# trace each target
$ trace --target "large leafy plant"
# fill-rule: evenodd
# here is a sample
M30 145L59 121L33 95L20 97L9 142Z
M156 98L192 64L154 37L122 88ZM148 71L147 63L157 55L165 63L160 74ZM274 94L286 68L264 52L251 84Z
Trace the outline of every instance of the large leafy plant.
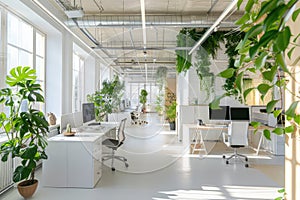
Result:
M167 106L166 110L166 114L168 121L172 123L173 122L175 122L176 116L176 108L177 104L176 101L174 101L168 106Z
M4 105L4 109L8 112L0 112L0 127L5 133L8 139L8 140L1 145L0 149L1 159L3 162L7 161L9 157L21 159L21 164L14 169L13 177L13 181L16 182L23 180L30 179L34 183L34 174L37 163L40 159L48 159L45 150L47 143L46 139L48 130L48 123L44 115L41 111L34 109L35 102L44 102L44 98L41 93L42 92L41 85L36 82L35 70L28 67L23 67L19 66L10 70L10 74L6 78L6 82L9 87L0 89L0 103ZM27 107L24 111L23 107Z
M102 83L102 88L101 90L89 95L87 95L87 98L89 102L93 102L95 106L95 110L96 120L99 121L103 120L106 115L116 111L118 111L124 91L124 83L121 82L117 76L114 76L113 81L105 80Z
M267 0L263 1L253 0L249 0L245 7L245 14L236 22L245 33L244 37L237 46L239 56L235 63L235 69L227 69L219 74L225 78L235 77L234 85L236 90L243 101L247 98L248 94L253 90L257 90L260 94L262 101L268 92L276 90L280 93L279 97L273 96L271 100L267 103L267 113L273 113L274 117L284 116L292 124L291 126L275 128L272 132L279 135L286 133L294 132L296 126L300 126L300 115L295 112L299 102L299 97L295 96L295 101L283 112L283 108L282 91L289 91L287 84L289 79L296 80L295 74L292 73L293 69L288 69L285 57L285 53L291 60L295 48L297 44L300 34L294 36L293 41L290 28L286 23L292 15L293 22L297 19L300 9L295 10L296 4L299 0L291 0L287 1L281 0ZM243 78L245 73L252 73L259 74L262 78L262 82L258 86L243 90ZM218 97L211 103L211 107L218 107L221 98L229 94L225 94ZM271 130L264 130L264 136L268 139L270 139ZM300 59L299 55L290 66L296 66ZM256 122L251 123L257 128L260 124ZM242 4L243 0L238 0L238 7ZM279 109L275 108L280 105Z

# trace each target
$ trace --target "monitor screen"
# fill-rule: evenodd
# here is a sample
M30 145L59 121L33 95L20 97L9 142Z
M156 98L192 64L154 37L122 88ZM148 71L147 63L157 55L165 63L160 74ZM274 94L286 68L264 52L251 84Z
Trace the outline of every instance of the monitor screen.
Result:
M91 121L95 119L95 110L94 103L83 103L82 106L83 124L84 123Z
M230 120L229 115L229 106L220 106L219 105L220 109L213 109L209 108L209 119L212 120Z
M230 119L233 120L245 120L249 121L250 119L249 112L249 108L247 107L231 107L230 110Z

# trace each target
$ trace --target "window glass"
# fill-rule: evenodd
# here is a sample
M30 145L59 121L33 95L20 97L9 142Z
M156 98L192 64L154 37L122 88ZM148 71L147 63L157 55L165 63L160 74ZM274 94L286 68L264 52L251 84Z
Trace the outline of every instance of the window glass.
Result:
M42 90L45 91L45 34L40 32L32 26L20 18L13 14L8 12L7 17L7 73L9 73L11 69L17 66L29 66L36 70L37 82L41 84ZM45 107L44 103L36 103L35 108L40 110L45 111ZM36 47L37 48L33 48L35 43ZM43 96L45 94L43 91Z

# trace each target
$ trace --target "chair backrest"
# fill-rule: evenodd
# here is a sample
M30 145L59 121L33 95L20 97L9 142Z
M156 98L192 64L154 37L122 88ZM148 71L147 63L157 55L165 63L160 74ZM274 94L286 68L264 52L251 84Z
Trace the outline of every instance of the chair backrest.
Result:
M247 121L233 121L229 124L228 131L229 136L230 134L229 140L229 144L235 146L233 145L240 146L247 146L248 144L248 130L249 122Z
M121 120L118 130L117 134L117 138L119 142L119 144L123 142L125 139L125 133L124 131L127 118L125 118Z

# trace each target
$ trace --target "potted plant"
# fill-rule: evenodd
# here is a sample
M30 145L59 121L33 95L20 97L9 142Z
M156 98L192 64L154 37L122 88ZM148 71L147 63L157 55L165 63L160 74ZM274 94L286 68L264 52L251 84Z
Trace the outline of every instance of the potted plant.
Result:
M145 113L146 109L146 105L144 104L146 104L148 92L144 89L142 89L139 97L140 99L140 103L144 106L142 108L142 112Z
M123 94L124 87L124 83L121 82L117 76L116 75L112 81L106 80L105 79L102 83L102 87L103 86L101 90L89 95L87 95L87 99L89 103L90 102L94 103L95 107L96 122L97 121L103 121L108 113L109 114L110 114L118 110L120 105Z
M174 101L168 106L167 107L166 111L167 119L169 122L170 126L170 130L175 130L175 126L176 112L176 108L177 104L176 101Z
M14 169L13 176L13 181L16 182L23 181L18 184L19 193L25 198L31 197L37 188L38 182L35 178L35 171L38 161L42 159L48 159L45 150L47 143L46 139L48 131L48 123L44 115L41 111L34 109L34 102L44 102L44 98L41 93L42 90L40 84L36 83L36 79L35 70L28 67L23 67L19 66L10 70L10 74L6 78L6 82L9 87L0 90L0 103L7 109L7 113L3 112L0 113L0 129L4 130L8 139L6 142L1 145L0 149L1 161L6 162L10 156L15 159L20 159L20 164Z

